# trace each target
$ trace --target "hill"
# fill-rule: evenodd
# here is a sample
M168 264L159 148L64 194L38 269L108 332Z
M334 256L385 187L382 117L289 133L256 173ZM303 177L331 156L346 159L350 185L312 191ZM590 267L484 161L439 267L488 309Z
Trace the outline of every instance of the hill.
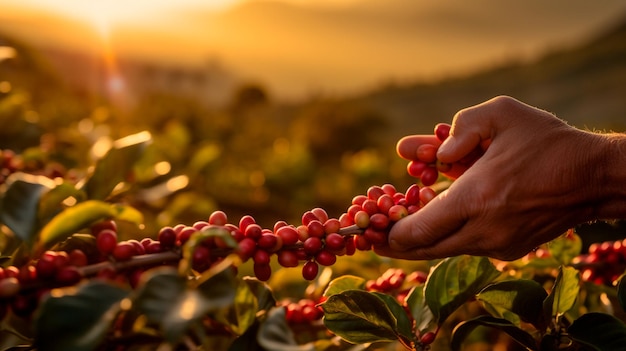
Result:
M568 121L572 125L582 128L622 131L626 130L626 97L624 87L626 79L626 16L622 21L591 40L577 46L551 52L532 62L526 63L512 61L494 69L490 69L471 75L447 79L431 84L418 83L404 86L390 86L356 98L354 101L385 113L393 122L392 138L412 133L430 133L435 123L451 120L456 111L502 94L510 95L528 103L545 109Z
M120 9L120 18L104 12L101 17L111 22L110 32L104 37L93 11L78 15L77 11L90 6L67 6L62 13L59 6L28 7L28 11L19 9L23 1L0 1L0 31L24 41L66 62L68 56L59 54L59 50L78 51L71 56L101 54L105 41L122 61L131 60L149 64L201 69L211 60L223 64L228 71L242 80L260 82L275 96L282 100L298 101L314 94L336 95L355 94L374 89L387 80L411 81L442 78L442 74L453 75L464 74L503 60L512 55L516 57L535 58L548 47L566 45L587 38L626 9L626 3L620 0L604 0L602 6L585 0L562 0L551 2L532 0L517 2L492 0L437 2L425 0L372 0L344 1L342 6L321 6L332 1L244 0L227 10L215 12L195 0L196 6L183 6L193 1L172 2L170 11L151 11L157 4L139 12L140 6L134 3ZM64 75L77 77L73 65ZM122 2L111 2L111 9L117 9Z

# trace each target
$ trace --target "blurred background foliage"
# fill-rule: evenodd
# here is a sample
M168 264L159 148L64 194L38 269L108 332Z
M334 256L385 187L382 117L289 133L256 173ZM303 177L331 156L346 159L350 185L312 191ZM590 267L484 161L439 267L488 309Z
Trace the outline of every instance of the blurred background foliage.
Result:
M64 84L63 78L46 63L44 57L24 44L3 37L3 47L15 49L14 53L0 62L1 91L0 106L0 148L12 150L24 156L31 155L39 163L58 163L68 170L84 170L104 153L113 140L144 130L150 131L154 140L135 169L133 181L138 184L137 191L124 197L152 219L154 227L206 220L211 212L217 209L225 210L234 221L245 214L251 214L263 225L270 227L278 220L299 221L301 214L312 207L323 207L337 217L346 209L354 195L364 192L372 184L390 182L404 188L412 182L404 173L404 163L396 159L393 142L384 133L390 126L388 119L380 112L354 102L319 100L300 105L283 105L273 100L260 84L243 84L231 93L230 103L219 107L207 106L192 98L163 92L144 94L131 109L121 108L109 102L106 96L74 89ZM183 183L166 184L177 179Z
M133 204L147 215L147 231L161 226L205 220L216 209L225 210L233 221L245 214L253 215L263 226L271 227L278 219L296 223L304 211L314 207L323 207L333 216L339 216L348 206L353 196L365 192L369 185L391 183L402 191L414 181L405 172L405 162L395 155L395 142L402 136L414 133L430 133L437 122L449 122L456 111L500 94L509 94L526 102L550 110L577 127L622 131L626 129L624 86L626 79L626 22L622 21L594 38L577 46L551 52L532 62L511 61L470 75L448 78L432 83L390 84L366 93L343 97L315 96L300 102L285 102L274 99L261 82L242 83L230 92L226 104L209 104L196 97L163 90L143 91L133 104L125 104L100 90L89 90L68 84L64 76L72 73L59 71L37 50L7 35L0 36L0 148L13 150L33 162L54 163L71 172L82 172L100 156L114 140L146 129L152 134L153 142L131 176L137 186L117 199Z

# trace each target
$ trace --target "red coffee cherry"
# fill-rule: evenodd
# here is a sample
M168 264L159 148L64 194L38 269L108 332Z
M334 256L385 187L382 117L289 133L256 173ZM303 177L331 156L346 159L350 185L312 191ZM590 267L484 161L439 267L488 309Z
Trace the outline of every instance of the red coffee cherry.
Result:
M321 250L323 251L318 252L316 256L315 257L316 262L324 266L331 266L336 263L336 255L326 250Z
M112 253L112 255L116 260L121 261L127 261L131 259L135 254L135 248L133 244L127 241L122 241L117 244Z
M282 239L283 245L293 245L297 243L299 239L299 234L295 227L291 226L284 226L280 228L277 230L276 235Z
M412 160L407 165L407 173L413 177L417 178L421 177L423 172L428 166L428 164L424 162L420 161Z
M96 237L96 245L98 249L103 255L107 255L111 254L117 245L117 233L110 229L105 229L100 231Z
M293 250L280 250L277 254L278 262L281 266L286 267L294 267L298 266L298 257L295 251Z
M318 253L322 248L323 247L323 243L321 239L317 237L309 237L309 238L305 240L303 244L303 248L306 253L310 255L314 255Z
M423 185L428 186L435 184L438 178L438 173L437 168L436 168L432 166L427 166L422 172L419 178L420 178L421 181Z
M214 225L223 226L227 224L228 222L227 216L225 212L221 211L218 210L211 213L209 217L208 223Z
M303 265L302 270L302 275L304 279L310 281L316 278L318 274L319 270L319 268L318 264L314 261L308 261Z
M330 233L332 234L327 235L325 239L325 248L332 251L336 251L341 250L345 248L345 242L343 236L339 234L335 233Z
M174 247L176 243L177 237L177 235L173 228L167 226L162 228L161 228L158 234L157 238L161 244L161 246L165 249L170 249Z
M423 144L419 146L418 147L416 151L416 156L418 160L428 164L434 163L437 159L436 155L438 147L434 145L430 144Z
M253 270L256 277L261 281L268 281L271 276L271 272L272 274L271 268L269 264L254 264L253 266Z
M438 140L442 142L448 138L450 133L451 125L449 124L443 123L439 123L435 125L434 129L434 133Z

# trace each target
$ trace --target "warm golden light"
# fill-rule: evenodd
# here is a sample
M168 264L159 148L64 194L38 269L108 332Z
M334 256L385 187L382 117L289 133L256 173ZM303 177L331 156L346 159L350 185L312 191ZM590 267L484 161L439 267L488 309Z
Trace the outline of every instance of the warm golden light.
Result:
M569 45L601 29L626 7L626 3L615 0L601 6L579 0L576 6L558 6L536 3L490 1L491 6L477 6L470 2L463 2L341 0L279 0L271 1L249 0L90 0L0 0L0 20L13 18L19 26L22 17L31 21L31 39L47 46L52 43L99 54L103 64L99 88L116 107L132 107L137 76L127 72L122 62L146 62L153 65L205 73L207 62L215 62L229 74L250 81L261 82L280 99L299 99L315 94L351 94L389 84L402 84L416 80L432 81L515 59L522 62L534 59L548 48L557 45ZM529 26L524 18L537 14L537 25ZM172 90L188 86L184 80L173 78L178 84ZM0 60L13 54L0 47ZM503 21L505 13L519 13L514 19ZM229 89L229 82L216 89ZM17 27L6 21L6 28Z

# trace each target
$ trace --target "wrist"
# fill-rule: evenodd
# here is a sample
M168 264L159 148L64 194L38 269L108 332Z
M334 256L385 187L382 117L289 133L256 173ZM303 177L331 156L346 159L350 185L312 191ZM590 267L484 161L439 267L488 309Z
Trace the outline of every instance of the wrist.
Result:
M594 219L602 220L619 219L626 219L626 134L599 134L601 147L599 149L598 160L598 164L595 165L600 173L595 186L598 195L594 205Z

